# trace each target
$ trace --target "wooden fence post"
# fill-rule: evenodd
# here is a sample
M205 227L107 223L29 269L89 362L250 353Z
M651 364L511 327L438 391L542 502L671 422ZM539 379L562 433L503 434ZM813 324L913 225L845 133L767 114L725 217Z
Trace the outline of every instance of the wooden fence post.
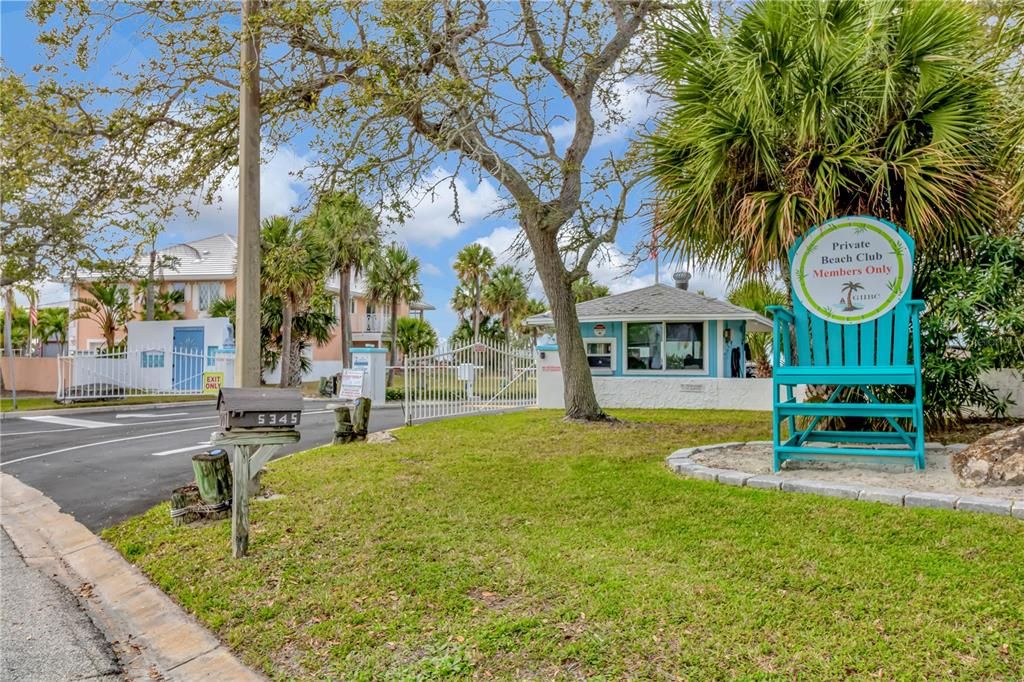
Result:
M232 450L232 468L233 472L232 499L232 549L234 558L241 558L247 553L249 541L249 450L251 446L245 445L233 445Z

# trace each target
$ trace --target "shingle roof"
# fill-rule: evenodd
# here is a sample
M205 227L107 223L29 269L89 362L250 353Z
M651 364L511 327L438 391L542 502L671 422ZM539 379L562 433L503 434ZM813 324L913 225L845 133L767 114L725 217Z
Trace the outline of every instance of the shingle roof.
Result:
M755 331L771 331L771 322L753 311L717 299L706 297L695 292L661 284L657 284L647 287L583 302L576 305L577 316L581 322L614 321L618 320L635 321L722 319L746 320L752 322L751 329ZM550 312L528 318L526 323L535 326L546 326L552 324Z
M169 267L157 268L155 274L157 278L170 281L193 280L217 280L234 278L236 274L237 244L234 238L226 234L221 234L201 239L169 246L158 251L158 260L166 258L174 259ZM136 266L139 272L146 272L149 265L149 254L145 253L136 258ZM79 273L78 278L82 280L95 279L104 276L94 273Z

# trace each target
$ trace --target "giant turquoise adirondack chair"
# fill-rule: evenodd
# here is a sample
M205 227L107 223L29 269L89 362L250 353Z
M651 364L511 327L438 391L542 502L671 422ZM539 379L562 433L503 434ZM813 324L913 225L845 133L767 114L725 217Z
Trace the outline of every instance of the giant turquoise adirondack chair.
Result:
M771 306L767 309L773 317L774 375L773 421L774 467L777 472L786 460L820 460L853 456L862 457L911 458L917 469L925 467L919 315L924 302L912 299L909 285L915 242L906 232L884 221L866 216L851 216L827 221L808 232L790 250L794 307ZM824 430L818 425L826 418L879 418L889 426L885 431ZM883 402L877 395L878 386L911 386L915 395L909 402ZM801 385L829 386L831 390L824 402L797 401L794 389ZM880 253L886 265L865 264L860 258L876 258Z

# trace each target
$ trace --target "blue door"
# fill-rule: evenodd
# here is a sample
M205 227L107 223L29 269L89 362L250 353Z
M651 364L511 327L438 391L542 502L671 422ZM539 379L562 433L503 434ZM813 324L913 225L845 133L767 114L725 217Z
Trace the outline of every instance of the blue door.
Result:
M202 376L204 369L204 331L202 327L175 327L173 334L173 368L172 372L173 389L181 391L200 391L202 387Z

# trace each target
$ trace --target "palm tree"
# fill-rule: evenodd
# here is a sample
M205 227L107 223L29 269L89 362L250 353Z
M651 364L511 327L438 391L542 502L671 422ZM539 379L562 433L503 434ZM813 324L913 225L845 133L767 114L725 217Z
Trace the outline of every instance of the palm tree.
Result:
M457 315L459 322L465 321L472 318L472 311L474 310L475 302L472 292L468 290L464 284L458 284L450 300L450 304L452 309Z
M397 327L398 307L401 302L414 302L421 298L422 292L419 280L419 260L411 256L406 248L392 242L371 261L367 270L367 297L371 300L390 307L390 365L397 365Z
M519 328L518 330L521 335L529 336L533 347L536 348L538 338L543 332L543 328L535 326L526 326L525 321L527 318L545 313L548 309L547 305L544 301L537 299L530 299L517 321Z
M437 336L432 326L425 320L417 318L403 318L398 321L397 332L397 343L399 348L406 357L426 353L435 348L437 344Z
M60 355L64 353L67 341L68 327L68 308L42 308L38 314L38 332L41 343L45 345L49 341L54 340L58 343Z
M472 320L473 324L474 339L479 337L480 326L482 311L482 298L483 288L489 279L489 274L495 263L494 253L487 247L477 243L464 246L458 253L453 267L462 284L467 287L473 298Z
M293 378L291 370L293 358L292 347L293 316L304 312L308 307L311 297L326 275L328 264L328 254L321 241L319 235L308 222L295 222L284 216L274 216L264 220L261 233L262 266L261 275L263 292L279 299L281 304L281 329L280 387L290 386Z
M323 196L318 203L314 216L317 228L321 233L329 251L329 271L339 276L338 300L340 313L339 318L342 367L349 367L349 350L351 346L351 279L366 266L380 246L380 226L376 215L354 193L337 193Z
M727 300L732 304L749 309L761 315L766 315L768 305L784 305L788 300L786 293L764 280L752 278L744 281L727 293ZM763 378L770 377L772 373L770 354L772 334L768 332L747 332L746 339L751 359L754 363L757 376Z
M301 375L309 370L308 361L302 352L314 342L322 346L330 340L337 318L334 313L332 300L322 285L314 291L305 310L292 317L292 351L290 357L290 384L294 385L301 379ZM261 369L271 369L279 363L281 356L281 346L282 307L279 297L265 295L261 303ZM210 317L227 317L235 325L236 302L234 297L213 300L208 310Z
M513 323L525 308L528 302L528 296L526 286L520 273L512 265L505 265L495 269L483 290L482 301L485 308L489 313L499 316L503 330L507 336Z
M860 283L850 281L842 285L841 291L846 294L846 311L852 311L857 309L853 304L852 299L852 294L864 288Z
M119 285L114 281L83 282L79 285L89 295L75 298L76 309L71 319L91 319L97 323L104 338L105 347L108 351L114 349L116 334L125 328L126 324L132 317L132 306L128 288Z
M591 275L588 274L583 277L573 282L572 287L575 303L579 303L607 296L611 293L609 287L594 281Z
M757 0L713 19L700 2L665 17L657 28L657 70L671 101L650 144L666 245L706 265L728 269L737 274L766 273L778 269L788 278L788 250L798 236L823 219L849 214L872 214L908 229L926 256L949 257L961 252L971 236L1007 226L1024 190L1020 148L1009 143L1008 112L1021 106L1005 86L997 60L988 59L983 3L777 0Z

